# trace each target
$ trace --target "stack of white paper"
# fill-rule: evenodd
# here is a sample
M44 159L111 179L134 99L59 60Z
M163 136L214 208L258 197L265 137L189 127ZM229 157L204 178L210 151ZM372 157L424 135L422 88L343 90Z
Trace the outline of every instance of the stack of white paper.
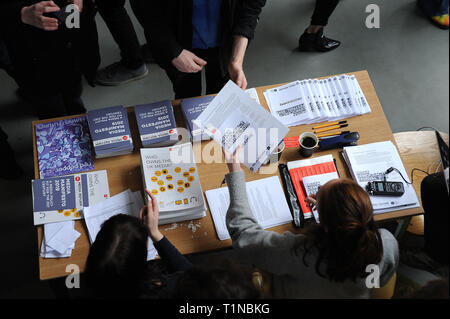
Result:
M387 181L402 182L405 190L404 194L400 197L384 196L370 196L375 214L415 207L419 207L419 201L416 193L412 185L404 182L403 178L410 183L409 178L395 145L389 141L381 142L357 146L345 147L342 154L348 166L353 179L362 187L366 189L368 182L375 181L383 181L386 171L392 167L400 171L403 177L395 170L386 176Z
M246 183L247 192L250 206L255 217L259 224L265 229L292 222L292 216L289 208L280 182L277 176L273 176L268 178ZM226 225L226 214L230 204L229 193L227 186L205 192L218 236L220 240L225 240L230 238Z
M90 242L93 243L104 222L115 215L122 214L130 215L139 218L139 214L140 210L144 205L140 192L131 192L129 189L121 193L106 200L92 206L84 208L84 216L89 235ZM147 261L155 258L157 254L152 242L149 237L148 242L148 252Z
M345 75L331 77L326 79L309 79L301 81L297 81L263 92L272 114L282 123L287 126L292 126L336 120L364 114L372 112L370 107L363 93L355 76Z
M75 221L71 220L71 221L60 222L56 223L49 223L44 225L44 235L41 247L41 257L46 258L61 258L70 257L75 246L75 242L80 237L80 233L74 229Z

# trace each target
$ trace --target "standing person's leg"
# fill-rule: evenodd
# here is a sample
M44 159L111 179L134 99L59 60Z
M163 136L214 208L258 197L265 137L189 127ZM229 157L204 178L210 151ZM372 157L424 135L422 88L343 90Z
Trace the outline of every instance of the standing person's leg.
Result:
M83 89L82 83L81 79L78 81L76 81L72 84L66 86L62 95L66 111L68 115L72 115L83 114L87 112L81 97Z
M323 35L323 31L324 27L328 24L328 20L331 15L337 6L340 0L316 0L316 5L312 16L311 23L301 36L299 40L299 51L313 51L326 52L332 50L336 48L340 45L339 41L327 38Z
M15 179L19 177L24 173L16 161L14 152L7 140L8 138L7 134L3 131L0 126L0 148L2 151L2 156L0 156L0 177L8 180Z
M148 70L144 62L139 42L131 20L125 8L125 0L96 0L97 6L100 14L107 25L114 39L120 48L122 60L109 66L98 72L96 80L99 84L106 85L118 85L142 78L148 74Z
M445 30L449 30L449 0L417 0L417 4L430 21L438 27Z
M164 68L168 76L172 83L175 95L175 99L181 99L199 96L202 95L202 87L201 72L195 73L183 73L179 71L173 66L169 66Z
M151 44L151 40L146 25L146 20L148 19L146 15L147 9L144 3L149 0L130 0L130 4L134 14L144 30L144 34L146 39L146 43L141 48L143 58L146 63L150 63L155 62L151 52L150 48Z

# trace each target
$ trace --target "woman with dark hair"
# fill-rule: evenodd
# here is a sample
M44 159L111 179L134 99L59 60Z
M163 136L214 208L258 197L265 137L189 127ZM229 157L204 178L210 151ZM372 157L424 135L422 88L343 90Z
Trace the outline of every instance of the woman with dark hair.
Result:
M221 260L207 266L202 265L194 266L181 274L178 279L172 297L176 299L258 299L262 298L262 293L253 282L253 269L229 260Z
M240 251L243 258L260 268L273 274L273 295L279 298L370 298L370 287L384 286L395 272L399 261L399 254L397 241L389 231L377 228L373 220L373 210L368 194L352 180L332 180L319 190L317 197L308 199L311 205L317 205L320 220L320 224L305 229L305 234L295 234L288 232L281 234L264 230L257 222L252 213L248 202L245 184L245 175L236 155L225 154L230 172L225 176L230 195L230 204L226 219L227 227L232 238L234 248Z
M112 217L103 224L101 229L90 249L86 265L86 279L93 297L104 298L163 298L168 296L173 289L178 275L193 265L160 233L158 226L159 211L155 197L146 190L146 192L150 197L149 205L141 209L139 218L121 214ZM167 266L167 272L162 273L162 268L157 267L154 263L147 263L147 244L150 237L161 258Z

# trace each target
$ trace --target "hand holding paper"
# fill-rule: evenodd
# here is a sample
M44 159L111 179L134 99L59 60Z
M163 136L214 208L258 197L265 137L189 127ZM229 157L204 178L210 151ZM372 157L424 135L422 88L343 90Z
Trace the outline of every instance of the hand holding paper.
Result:
M153 242L158 242L164 237L159 230L158 226L159 212L157 201L155 197L151 192L146 189L145 192L150 198L149 203L148 201L148 206L144 206L140 211L139 216L140 220L146 225L149 231L151 238Z

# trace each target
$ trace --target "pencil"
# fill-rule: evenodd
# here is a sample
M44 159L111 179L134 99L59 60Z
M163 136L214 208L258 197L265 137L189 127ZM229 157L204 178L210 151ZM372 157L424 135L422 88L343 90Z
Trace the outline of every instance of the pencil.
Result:
M331 126L344 124L348 123L347 122L345 119L344 121L329 123L323 125L317 126L312 128L313 130L326 127Z
M336 136L345 134L351 132L349 131L342 131L334 133L330 133L318 135L316 136L319 138L331 136Z
M315 134L324 132L337 129L347 127L348 125L349 124L345 124L341 125L338 125L330 127L325 129L319 130L314 132Z

